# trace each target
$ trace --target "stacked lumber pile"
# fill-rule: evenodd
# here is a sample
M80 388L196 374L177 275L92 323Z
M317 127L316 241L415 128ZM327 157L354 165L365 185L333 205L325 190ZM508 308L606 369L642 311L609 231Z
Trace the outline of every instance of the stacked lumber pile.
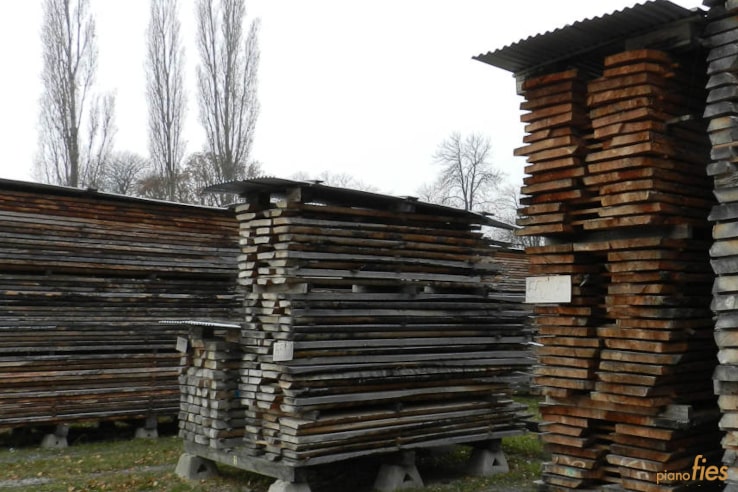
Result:
M535 324L541 345L534 379L548 399L542 408L544 439L553 456L544 466L543 481L550 490L584 489L615 484L627 490L669 491L685 482L657 480L657 472L686 470L697 453L714 459L718 437L713 394L705 383L715 366L710 305L712 276L710 269L707 215L711 205L711 185L703 171L710 154L705 129L694 115L704 108L703 70L701 64L684 66L666 52L642 48L605 57L602 76L586 83L586 118L569 116L543 138L553 145L560 134L576 135L580 138L570 146L572 165L549 177L538 168L543 161L524 147L517 153L529 156L531 177L522 191L530 196L521 210L523 235L543 234L556 240L549 245L528 249L533 276L564 275L571 281L571 302L535 306ZM574 70L532 78L524 82L525 109L545 107L548 102L566 99L562 95L550 96L540 87L558 88L563 80L571 85L571 98L581 102L581 85ZM553 210L556 195L565 199L558 210ZM528 146L547 147L540 139Z
M205 317L228 320L237 314L241 302L234 288L237 250L237 227L232 212L106 195L98 193L2 180L0 187L0 227L4 234L0 247L0 388L0 428L94 420L177 415L179 355L175 350L176 337L185 333L180 327L158 325L159 320Z
M180 435L183 439L215 449L231 449L240 445L245 433L245 411L242 405L238 388L242 353L239 343L239 325L231 325L203 322L174 322L165 324L185 325L190 326L188 342L191 346L189 351L181 349L188 354L182 365L183 371L179 378L179 383L181 391L179 421Z
M709 47L708 60L707 104L704 115L708 122L708 131L712 146L712 162L707 167L707 173L714 178L714 194L718 203L713 209L709 217L713 224L713 244L711 250L712 264L716 277L714 282L712 307L716 314L715 329L715 339L719 350L718 357L719 365L714 372L714 388L722 414L719 428L725 432L722 442L724 450L723 463L729 467L726 490L732 490L738 487L738 396L738 308L735 302L738 292L738 250L736 246L738 239L738 166L738 73L736 69L738 32L737 5L723 0L704 2L710 6L709 17L710 21L704 30L705 44Z
M526 288L526 279L529 273L529 263L528 258L523 249L515 249L501 248L494 251L494 257L499 265L500 271L496 281L495 286L498 290L524 297Z
M502 277L494 247L477 231L487 218L445 207L430 206L427 212L416 202L330 187L284 180L244 181L242 192L260 191L235 210L240 223L241 249L239 283L245 290L246 320L240 337L243 351L239 390L246 413L246 434L240 453L289 466L315 465L369 454L445 444L483 442L523 432L524 410L510 399L512 384L524 378L531 361L527 347L529 336L523 326L528 311L520 289L512 293L500 288L511 281ZM268 199L286 190L288 198L275 202ZM187 452L205 453L186 443Z
M584 158L586 147L585 137L589 132L589 122L586 103L586 85L576 69L529 79L524 82L525 99L520 108L529 112L520 117L525 124L527 134L524 138L525 146L515 150L514 155L528 157L522 194L527 196L518 224L524 227L525 235L547 235L573 232L577 221L582 215L587 216L591 197L586 194L581 181L585 173Z

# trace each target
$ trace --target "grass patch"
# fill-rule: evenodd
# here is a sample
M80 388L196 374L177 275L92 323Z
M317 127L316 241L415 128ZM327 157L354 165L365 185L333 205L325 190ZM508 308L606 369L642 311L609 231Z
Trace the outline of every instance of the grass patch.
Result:
M94 428L84 427L70 431L70 447L63 449L40 449L40 435L25 436L21 439L6 432L0 432L0 491L68 492L117 491L213 492L266 492L274 479L218 464L220 477L201 482L192 482L180 479L173 473L182 450L181 439L171 435L152 440L131 438L131 433L119 425L116 430L118 435L105 434L105 441L97 442L100 437ZM541 464L545 457L540 439L534 432L523 435L502 439L502 447L510 467L510 472L489 477L468 477L463 474L471 452L470 447L458 446L442 454L418 451L418 467L427 487L421 490L428 492L482 492L498 490L535 491L534 482L540 475ZM377 458L327 467L329 478L339 478L346 486L338 487L339 491L366 492L371 490L379 460ZM537 397L515 397L516 401L527 404L535 419L539 418ZM324 490L321 485L313 488L317 492Z
M267 490L273 479L219 464L220 476L203 482L183 481L173 473L182 451L182 441L177 437L171 436L154 439L114 439L109 441L88 443L83 441L63 449L44 449L33 447L24 442L23 447L17 448L7 444L18 444L17 439L6 433L0 437L2 446L0 450L0 490L12 492L24 491L43 492L141 491L194 492L216 492L237 491L262 492Z
M427 486L422 489L408 489L408 492L476 492L500 490L533 491L538 489L534 483L540 476L542 463L544 455L542 444L537 434L529 433L522 435L502 439L502 448L510 469L508 473L503 473L487 477L472 477L464 475L465 468L471 453L471 447L457 447L447 455L434 458L421 458L418 462L418 468Z

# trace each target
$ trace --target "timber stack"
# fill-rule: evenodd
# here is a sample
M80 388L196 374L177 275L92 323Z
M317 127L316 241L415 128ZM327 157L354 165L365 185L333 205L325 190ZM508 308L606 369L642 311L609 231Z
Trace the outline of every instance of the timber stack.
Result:
M185 326L190 326L189 339L184 339L190 347L180 347L181 351L187 354L181 362L182 372L179 378L181 391L179 421L180 435L183 439L215 449L228 449L239 445L245 433L245 411L240 402L239 386L239 370L242 353L239 347L238 338L240 325L197 321L163 321L162 324Z
M738 490L738 306L735 301L738 296L738 172L738 35L738 3L721 1L704 1L710 8L704 35L709 50L708 59L707 104L704 115L708 123L708 131L712 146L711 156L712 161L707 168L707 173L714 178L714 193L718 203L713 208L709 218L713 223L713 244L710 252L715 275L712 307L716 315L715 330L719 365L714 372L714 385L722 415L719 428L726 433L722 440L724 451L723 462L728 468L727 490Z
M684 64L677 55L654 49L636 49L605 56L601 73L593 79L575 69L529 77L522 82L527 136L517 154L529 158L521 213L522 235L542 235L552 238L548 245L528 248L532 276L564 276L571 285L570 302L540 304L535 307L540 363L533 375L547 401L541 406L544 440L552 454L543 469L543 483L548 490L590 489L616 485L626 490L663 491L679 489L686 481L657 477L657 473L687 469L695 457L690 448L714 461L719 454L718 414L708 382L715 367L712 314L710 308L712 276L709 259L709 225L706 218L712 205L711 184L705 173L710 147L701 117L705 99L704 65L691 59Z
M176 337L187 333L180 327L159 325L160 319L230 319L241 305L235 288L237 249L237 225L231 211L124 197L89 191L10 181L0 181L0 227L4 233L0 248L0 407L0 428L63 424L84 420L103 420L176 416L179 406L178 376L180 355L175 350Z
M247 201L235 208L240 227L239 284L245 295L245 319L240 333L241 361L238 391L245 414L246 436L237 448L216 452L185 437L186 452L227 463L261 471L263 461L287 467L303 467L358 457L440 445L482 443L523 432L525 410L511 399L511 386L523 378L531 363L525 320L529 313L520 286L503 277L494 252L500 248L482 236L480 225L502 225L485 216L401 198L274 178L263 178L217 186L216 191L238 192Z

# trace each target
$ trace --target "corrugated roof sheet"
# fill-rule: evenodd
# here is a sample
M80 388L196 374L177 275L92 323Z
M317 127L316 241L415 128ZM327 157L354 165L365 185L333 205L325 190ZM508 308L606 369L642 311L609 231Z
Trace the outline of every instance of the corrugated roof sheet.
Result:
M103 200L130 202L136 202L172 206L176 207L206 209L214 209L225 210L221 207L215 207L162 200L158 199L144 198L102 191L92 188L79 188L57 185L26 181L0 178L0 193L4 190L16 190L47 195L66 196L80 196L93 197Z
M412 197L400 197L352 189L329 186L318 182L300 181L271 177L262 177L240 181L236 181L210 186L203 191L208 192L234 193L243 196L253 193L267 193L275 195L283 195L294 189L300 189L303 194L303 200L347 205L379 209L383 208L387 209L409 203L419 213L438 215L463 218L477 224L511 230L517 227L494 219L487 215L446 206L422 202Z
M516 74L539 67L556 65L564 61L570 61L568 67L575 67L590 71L596 70L595 64L607 54L622 50L622 44L626 39L647 33L659 27L675 22L692 18L699 21L703 15L699 9L690 10L666 0L653 0L608 14L579 21L551 31L526 38L496 50L472 58L512 72Z

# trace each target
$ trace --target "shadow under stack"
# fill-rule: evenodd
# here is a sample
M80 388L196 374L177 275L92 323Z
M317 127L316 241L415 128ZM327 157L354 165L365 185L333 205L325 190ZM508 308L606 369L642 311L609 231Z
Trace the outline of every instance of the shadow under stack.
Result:
M235 207L240 226L239 283L245 294L245 320L240 330L211 326L209 336L221 340L211 348L221 351L222 367L233 367L235 350L240 351L237 392L223 372L221 388L231 388L230 396L211 392L212 399L239 397L245 431L242 442L196 438L184 431L185 452L291 481L295 478L284 470L344 460L355 457L450 444L487 442L523 432L524 409L510 399L512 384L525 379L531 360L527 347L529 335L523 325L528 312L520 292L508 292L509 279L504 278L494 252L500 249L483 236L479 226L500 224L484 216L407 199L288 180L264 178L216 186L217 191L237 192L248 202ZM188 371L211 377L191 364ZM207 341L194 350L207 350Z

